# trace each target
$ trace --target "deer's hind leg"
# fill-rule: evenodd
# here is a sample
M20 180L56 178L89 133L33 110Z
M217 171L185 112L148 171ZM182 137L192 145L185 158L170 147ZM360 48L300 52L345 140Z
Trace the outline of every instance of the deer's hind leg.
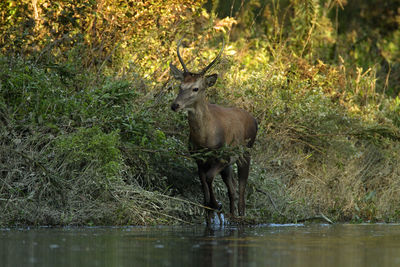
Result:
M238 208L239 216L244 216L245 214L245 191L249 173L250 163L250 157L251 156L246 153L243 157L242 159L237 162L238 169L239 187L239 197Z

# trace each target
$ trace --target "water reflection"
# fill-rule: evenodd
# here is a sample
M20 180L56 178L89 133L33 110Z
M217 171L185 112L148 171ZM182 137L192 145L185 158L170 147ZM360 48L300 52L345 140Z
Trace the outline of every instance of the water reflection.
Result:
M208 267L219 266L395 266L400 264L400 225L314 225L310 226L298 225L266 225L254 227L228 227L208 229L204 226L188 227L149 227L103 228L73 228L20 230L0 229L0 266L204 266Z

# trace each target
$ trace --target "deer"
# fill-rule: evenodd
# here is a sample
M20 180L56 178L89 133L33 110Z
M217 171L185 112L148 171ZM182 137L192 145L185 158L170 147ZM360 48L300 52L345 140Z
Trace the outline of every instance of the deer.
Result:
M180 81L179 92L177 96L171 105L171 109L175 112L182 111L187 111L187 115L189 127L189 152L192 154L198 151L213 150L221 148L225 146L237 146L241 145L251 149L254 144L258 128L256 119L248 112L242 109L234 107L225 107L209 103L206 96L207 89L215 84L217 80L218 74L207 75L207 71L219 60L224 49L225 43L223 39L222 48L214 60L199 72L197 73L189 71L182 58L179 50L183 36L179 41L177 45L177 56L184 71L179 70L176 66L170 63L170 73L176 80ZM238 172L239 190L238 213L241 217L245 216L245 191L248 178L251 158L247 148L242 155L230 156L228 159L224 158L212 157L205 160L195 158L204 197L204 206L206 206L206 222L209 227L214 211L222 211L222 204L216 200L213 188L213 181L216 175L220 174L227 188L228 196L230 203L230 217L235 218L235 207L236 191L232 165L236 163Z

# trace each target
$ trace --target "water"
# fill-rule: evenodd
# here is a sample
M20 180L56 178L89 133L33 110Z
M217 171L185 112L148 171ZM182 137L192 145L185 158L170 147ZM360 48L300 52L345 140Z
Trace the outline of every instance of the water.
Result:
M190 266L308 266L400 266L400 225L345 225L270 225L247 227L227 227L208 230L204 226L172 227L77 228L0 229L0 266Z

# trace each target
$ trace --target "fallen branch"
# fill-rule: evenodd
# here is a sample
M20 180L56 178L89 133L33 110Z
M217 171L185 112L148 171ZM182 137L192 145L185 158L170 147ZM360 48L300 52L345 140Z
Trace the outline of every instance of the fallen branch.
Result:
M331 220L326 216L322 213L321 213L318 215L314 216L301 219L297 220L297 222L304 222L316 220L321 220L321 219L325 221L330 224L333 224L332 220Z
M297 220L297 222L303 222L317 220L323 220L330 224L333 224L332 220L331 220L326 216L322 213L318 214L320 215L305 218ZM265 195L268 197L273 207L278 214L286 218L286 216L280 211L278 209L275 203L269 193L257 188L256 191Z

